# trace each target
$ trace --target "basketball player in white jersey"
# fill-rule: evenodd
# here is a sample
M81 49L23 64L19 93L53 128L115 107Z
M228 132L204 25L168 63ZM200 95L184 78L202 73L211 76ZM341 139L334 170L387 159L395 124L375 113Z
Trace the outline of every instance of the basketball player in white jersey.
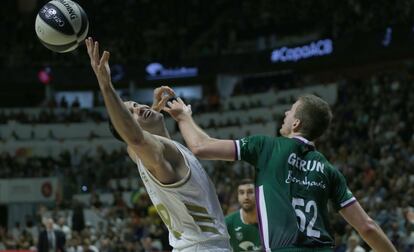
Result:
M180 144L170 139L161 114L159 112L173 92L169 87L162 87L155 91L153 108L133 102L123 103L112 85L109 64L109 52L104 51L101 58L98 43L88 38L86 44L92 67L96 75L111 122L122 140L128 145L127 149L129 155L137 165L141 178L154 205L169 230L169 241L174 251L190 252L199 251L231 251L228 233L224 221L224 217L214 187L205 171L199 162L189 150ZM170 94L163 97L164 92Z

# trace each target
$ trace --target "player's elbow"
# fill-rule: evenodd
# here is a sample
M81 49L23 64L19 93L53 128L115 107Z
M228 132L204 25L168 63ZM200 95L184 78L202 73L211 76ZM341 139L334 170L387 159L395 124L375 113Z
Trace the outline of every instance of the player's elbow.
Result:
M360 234L362 237L366 237L371 235L373 233L377 232L378 228L378 226L373 219L369 218L368 218L359 226L357 230Z
M205 152L203 148L199 146L191 146L190 149L191 151L196 157L201 158L205 155Z
M198 158L201 159L208 160L212 158L211 151L208 147L204 146L192 146L194 147L190 147L191 152Z

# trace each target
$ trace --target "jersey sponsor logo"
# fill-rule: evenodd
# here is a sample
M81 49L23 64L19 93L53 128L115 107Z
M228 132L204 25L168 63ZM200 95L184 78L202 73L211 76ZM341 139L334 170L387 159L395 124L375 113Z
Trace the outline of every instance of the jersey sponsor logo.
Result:
M248 140L247 138L243 138L239 141L241 142L241 147L244 147L246 144L247 146Z
M314 171L324 173L324 164L318 161L314 160L304 160L297 156L296 153L291 153L288 158L288 164L289 164L298 169L301 171Z
M309 189L309 187L319 187L323 189L327 188L326 187L325 183L322 181L317 182L317 181L309 181L306 175L304 179L292 176L292 172L290 169L288 172L288 175L285 181L285 183L289 184L290 183L294 183L305 186Z
M243 233L241 232L236 232L235 235L236 235L236 239L240 241L243 239Z
M253 242L249 241L244 241L240 243L239 244L239 248L243 251L261 251L261 247L259 246L255 246Z

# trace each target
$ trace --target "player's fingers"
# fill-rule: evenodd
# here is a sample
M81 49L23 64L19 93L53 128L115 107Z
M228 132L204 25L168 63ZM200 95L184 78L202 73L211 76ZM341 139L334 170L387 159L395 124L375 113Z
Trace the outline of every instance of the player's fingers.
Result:
M154 89L154 94L158 95L161 89L161 87L157 87L159 88Z
M110 57L110 53L108 51L104 51L103 55L102 56L100 61L100 65L102 66L106 63L108 63Z
M85 41L87 48L87 52L90 58L92 59L92 48L91 39L89 36L89 38L85 40Z
M175 98L173 101L174 106L175 105L179 105L180 104Z
M177 100L180 104L185 105L185 104L179 96L177 99Z
M170 97L175 97L176 95L174 90L170 88L167 89L167 93L168 93Z
M89 38L88 38L86 39L85 40L85 44L87 48L87 52L89 53Z
M162 110L170 114L171 113L171 109L167 107L163 107L165 108L162 108Z
M171 96L174 93L170 91L172 91L171 88L170 88L167 86L162 86L158 88L157 89L157 95L160 100L161 98L161 96L166 93L169 95L167 96Z
M160 101L152 106L152 109L157 110L155 111L160 111L165 107L168 100L168 97L163 97Z
M164 92L166 92L170 95L171 95L175 94L174 90L170 87L168 86L162 86Z
M162 107L160 108L164 107L170 98L170 96L163 96L160 102L159 103L159 107Z
M99 45L98 41L96 41L94 42L93 53L93 57L96 62L99 62Z

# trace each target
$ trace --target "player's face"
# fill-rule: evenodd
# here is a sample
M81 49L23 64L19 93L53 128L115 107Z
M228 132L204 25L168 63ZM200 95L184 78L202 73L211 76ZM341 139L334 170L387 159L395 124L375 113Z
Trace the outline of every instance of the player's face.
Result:
M289 110L285 112L285 116L280 132L281 135L286 137L293 133L293 128L296 121L297 124L297 120L295 117L296 110L300 103L300 101L296 101Z
M132 113L133 117L140 125L143 129L148 131L155 126L161 122L162 118L162 114L150 108L149 106L140 104L133 101L126 101L128 102L124 102L124 103L128 110Z
M255 201L255 194L254 185L252 184L243 184L238 187L238 199L239 203L244 211L249 212L253 210L256 206Z

